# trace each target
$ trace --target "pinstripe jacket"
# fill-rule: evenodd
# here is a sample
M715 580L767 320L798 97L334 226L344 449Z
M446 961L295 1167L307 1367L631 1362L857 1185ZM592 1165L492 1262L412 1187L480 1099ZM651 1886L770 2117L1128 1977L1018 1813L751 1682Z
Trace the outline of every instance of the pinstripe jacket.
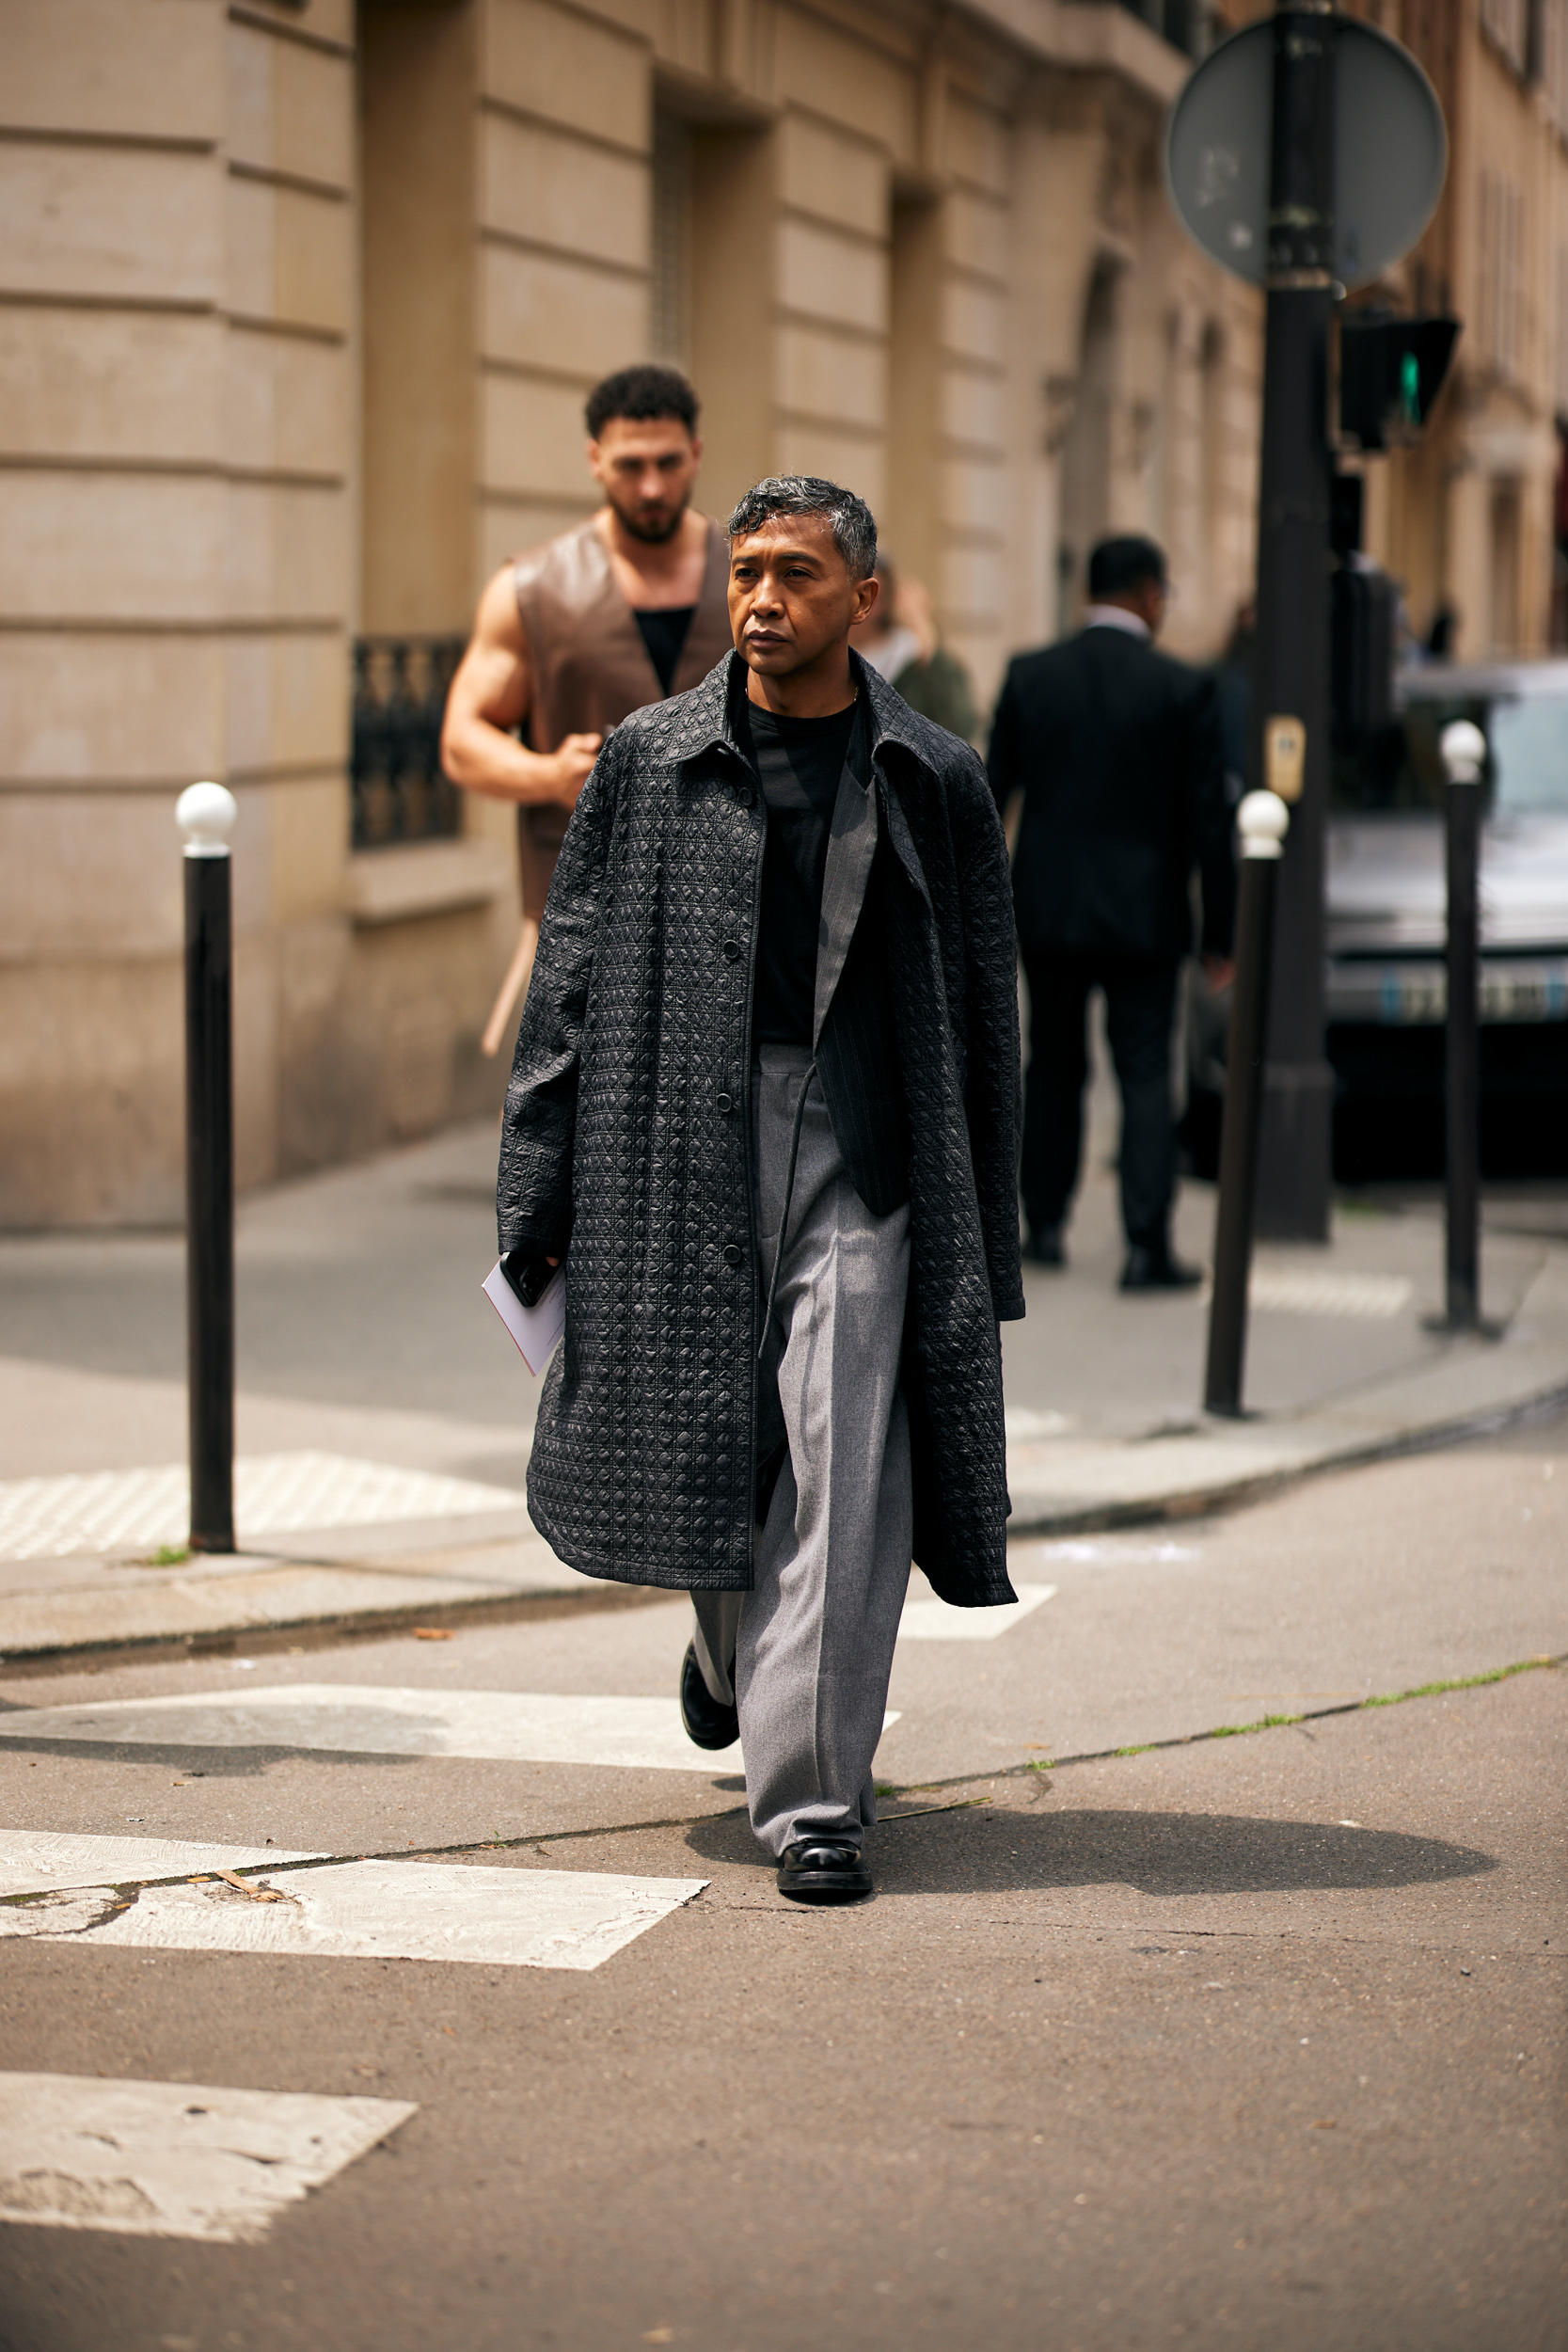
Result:
M692 691L635 713L610 735L577 805L547 901L507 1099L497 1191L500 1248L567 1255L566 1334L544 1381L529 1478L530 1512L559 1556L589 1575L673 1588L744 1589L751 1583L757 1297L748 1116L752 989L766 814L729 717L740 665L733 655ZM1014 937L1006 850L985 775L972 748L924 720L852 655L870 717L869 757L879 848L844 972L867 936L880 968L902 1107L912 1251L902 1375L912 1423L916 1558L942 1597L963 1606L1007 1601L1006 1463L998 1321L1022 1315L1015 1183L1020 1094Z

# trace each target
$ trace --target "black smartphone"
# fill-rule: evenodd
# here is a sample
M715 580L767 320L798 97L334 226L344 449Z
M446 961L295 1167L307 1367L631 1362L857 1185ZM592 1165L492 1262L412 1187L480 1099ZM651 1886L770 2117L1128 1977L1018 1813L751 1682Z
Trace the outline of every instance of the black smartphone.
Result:
M544 1255L519 1250L504 1255L500 1261L501 1269L508 1283L523 1305L531 1309L536 1305L557 1270Z

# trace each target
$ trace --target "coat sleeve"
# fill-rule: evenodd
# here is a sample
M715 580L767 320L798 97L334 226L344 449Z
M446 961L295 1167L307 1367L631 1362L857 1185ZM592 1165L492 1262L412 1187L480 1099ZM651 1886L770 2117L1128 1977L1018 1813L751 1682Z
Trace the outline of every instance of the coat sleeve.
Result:
M1189 840L1200 875L1203 914L1201 945L1204 955L1229 956L1233 941L1237 884L1233 841L1233 819L1226 785L1224 732L1218 691L1212 674L1198 675L1189 712Z
M999 1321L1021 1319L1024 1313L1018 1217L1017 1171L1022 1121L1021 1050L1018 1006L1017 952L1009 864L1002 826L976 758L953 795L952 805L965 951L967 1055L966 1115L994 1310Z
M600 903L626 754L618 734L611 735L583 787L571 818L545 908L503 1112L497 1199L499 1248L563 1256L572 1224L573 1163L582 1036L594 973Z
M1005 813L1010 795L1024 784L1022 755L1022 734L1014 671L1009 667L999 697L991 725L986 770L997 811Z

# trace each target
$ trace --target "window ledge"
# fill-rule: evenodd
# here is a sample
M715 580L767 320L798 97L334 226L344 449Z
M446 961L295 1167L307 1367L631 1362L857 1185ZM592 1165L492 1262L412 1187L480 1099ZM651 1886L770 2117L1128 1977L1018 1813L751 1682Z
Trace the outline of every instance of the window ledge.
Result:
M512 859L494 843L476 838L393 846L352 854L348 866L348 906L353 921L359 926L382 925L484 905L515 891Z

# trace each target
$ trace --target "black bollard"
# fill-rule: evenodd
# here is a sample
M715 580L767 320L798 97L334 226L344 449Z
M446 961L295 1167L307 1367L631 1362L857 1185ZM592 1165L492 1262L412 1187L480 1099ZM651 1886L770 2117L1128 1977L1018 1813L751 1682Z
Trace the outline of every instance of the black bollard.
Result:
M1237 812L1242 839L1235 968L1227 1058L1212 1297L1204 1402L1207 1411L1231 1419L1241 1416L1251 1258L1262 1109L1263 1068L1268 1031L1275 909L1283 837L1291 821L1285 803L1271 791L1247 794Z
M1474 1331L1480 1324L1480 1255L1479 878L1481 784L1486 754L1485 738L1475 724L1461 720L1444 729L1440 748L1449 778L1446 803L1447 927L1446 1101L1446 1324L1453 1331Z
M235 1343L234 1212L231 1016L231 901L229 834L238 811L226 788L206 782L188 788L177 805L177 820L184 834L188 1402L191 1500L189 1547L192 1551L231 1553L235 1548L233 1508Z

